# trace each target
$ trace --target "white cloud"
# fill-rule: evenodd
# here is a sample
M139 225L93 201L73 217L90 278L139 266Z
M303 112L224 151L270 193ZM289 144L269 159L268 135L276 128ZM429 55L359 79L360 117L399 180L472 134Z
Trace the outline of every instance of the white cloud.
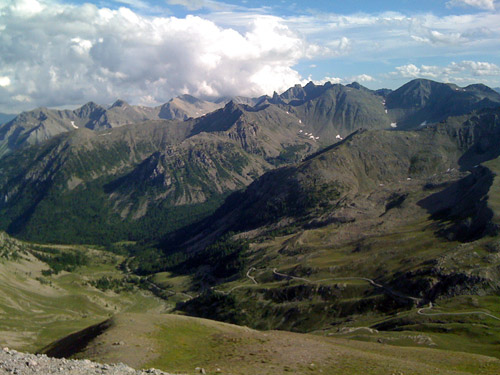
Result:
M0 76L0 87L6 87L10 85L11 83L11 81L9 77L5 76Z
M446 3L447 7L463 6L467 6L488 10L494 10L495 8L495 0L451 0Z
M451 73L467 72L473 76L477 77L488 76L500 76L500 67L497 65L492 63L484 62L467 61L463 61L459 63L452 63L448 66L447 71Z
M346 80L352 82L371 82L375 81L375 78L369 75L365 74L360 74L362 75L358 75L347 78Z
M478 82L479 79L485 77L498 77L500 74L500 66L488 62L466 61L457 62L453 62L446 66L432 66L422 65L419 67L413 64L410 64L396 67L396 71L389 74L394 78L424 78L449 82L462 83L469 83Z
M42 4L36 0L16 0L18 1L13 1L10 7L11 12L17 16L22 18L29 17L41 12L44 8Z
M0 81L4 86L0 94L0 110L27 109L25 103L48 106L80 104L90 100L102 103L111 102L119 97L132 102L162 103L181 93L188 93L196 96L241 95L255 96L275 91L282 91L302 80L298 72L292 68L299 60L309 58L323 51L318 46L304 41L277 17L258 15L249 18L245 28L241 30L218 26L215 22L195 16L183 18L141 16L126 8L112 10L88 4L78 6L46 1L24 0L0 6L0 24L6 27L0 34L0 77L10 77L7 86L7 80ZM30 1L37 4L31 13L25 9Z
M314 84L319 85L323 85L328 82L332 83L333 84L340 84L345 82L346 81L342 78L336 77L329 77L327 76L320 80L312 80L310 77L308 80L313 82Z
M458 52L473 55L483 54L487 51L498 50L498 40L500 40L500 14L493 12L486 12L467 14L437 16L431 13L422 13L406 14L395 12L368 13L346 15L338 14L319 14L312 16L298 16L287 19L287 24L318 45L331 46L333 40L344 38L349 41L348 48L344 48L341 54L335 54L335 48L331 48L331 56L345 56L362 60L370 59L375 60L416 56L442 56Z
M13 98L16 102L29 103L32 101L30 97L25 95L15 95Z

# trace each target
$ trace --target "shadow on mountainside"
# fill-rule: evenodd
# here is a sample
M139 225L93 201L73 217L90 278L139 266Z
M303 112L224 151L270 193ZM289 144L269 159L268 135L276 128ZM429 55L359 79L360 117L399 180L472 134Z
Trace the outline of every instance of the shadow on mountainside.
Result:
M493 183L494 175L492 171L485 167L479 166L474 168L471 174L457 181L450 183L445 189L433 194L418 202L418 205L427 210L430 214L432 219L440 223L436 234L449 239L465 242L472 241L488 235L494 235L498 230L497 226L492 222L493 216L493 212L488 206L488 194ZM426 186L430 189L433 186Z

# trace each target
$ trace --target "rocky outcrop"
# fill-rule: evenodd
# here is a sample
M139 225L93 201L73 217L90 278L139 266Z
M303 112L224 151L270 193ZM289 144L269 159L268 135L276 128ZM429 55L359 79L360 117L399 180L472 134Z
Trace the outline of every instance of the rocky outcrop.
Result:
M74 360L50 358L43 354L29 354L23 353L7 348L3 348L0 352L0 374L14 374L21 375L42 374L49 375L54 374L77 375L99 375L103 374L114 375L169 375L169 374L156 369L140 370L136 370L122 363L116 364L102 364L85 360Z

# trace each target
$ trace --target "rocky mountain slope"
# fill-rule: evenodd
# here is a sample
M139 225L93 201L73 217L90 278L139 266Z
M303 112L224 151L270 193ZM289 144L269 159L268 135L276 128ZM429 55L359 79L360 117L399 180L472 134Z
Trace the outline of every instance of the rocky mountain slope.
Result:
M379 131L359 131L352 134L342 142L326 148L298 165L279 169L269 172L253 183L243 192L239 192L229 198L213 217L208 220L218 232L227 230L232 231L250 230L263 225L276 224L283 219L287 225L292 220L308 220L309 215L317 220L317 215L322 212L331 216L335 215L335 211L328 211L327 207L336 208L341 201L343 206L355 201L355 197L383 186L406 180L429 178L444 171L460 169L475 172L474 167L481 163L500 156L500 148L496 141L500 136L499 110L487 110L462 117L450 118L447 122L411 132ZM201 233L198 228L201 237L205 237L208 233ZM327 221L332 218L323 218Z
M479 110L485 108L494 108L500 104L500 97L499 93L488 87L480 84L470 85L463 88L453 84L441 83L423 79L416 79L404 85L400 88L388 94L385 100L388 113L392 120L401 128L406 129L432 123L436 123L444 120L450 116L464 115L474 110Z
M440 122L448 117L466 114L474 110L496 107L500 105L500 95L493 90L483 85L471 85L464 88L451 84L446 84L423 79L416 79L396 90L370 90L357 83L345 85L327 83L321 86L310 83L303 87L299 84L280 95L275 93L272 98L268 97L261 100L261 103L267 102L272 103L295 115L305 124L311 127L312 132L327 143L332 143L346 136L359 128L370 129L389 129L393 128L408 129L422 125Z
M345 85L327 83L321 87L309 82L305 87L297 85L280 95L276 94L265 101L275 105L298 117L302 123L309 127L313 134L327 144L337 141L360 128L370 129L375 128L379 129L390 128L390 120L385 111L382 97L358 84Z
M0 156L26 146L39 144L59 134L85 128L98 131L122 126L126 124L138 123L150 120L172 119L183 120L193 117L198 117L224 106L225 101L211 102L198 99L188 95L184 95L174 98L160 107L132 106L122 100L118 100L107 108L91 102L75 110L59 110L40 108L28 112L24 112L0 127Z
M162 119L177 119L186 120L189 118L197 118L214 111L224 106L229 100L222 100L214 102L202 100L186 94L172 99L168 102L159 107L158 117Z
M110 237L116 239L148 237L155 233L161 234L194 220L214 209L224 195L249 184L256 177L276 165L293 162L318 149L319 145L316 139L303 135L302 128L297 119L276 108L267 106L252 108L230 102L225 108L203 117L182 122L173 120L150 121L96 132L85 128L62 134L40 145L4 156L0 170L0 184L3 198L0 207L2 214L1 227L26 238L43 239L48 232L52 241L83 240L93 242L100 238Z

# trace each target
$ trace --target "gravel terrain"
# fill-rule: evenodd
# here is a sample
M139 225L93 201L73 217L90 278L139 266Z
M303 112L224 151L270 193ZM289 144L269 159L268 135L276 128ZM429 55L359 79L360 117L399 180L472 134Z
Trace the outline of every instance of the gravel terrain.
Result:
M67 375L147 375L170 375L162 371L156 369L140 370L136 370L122 363L118 364L101 364L93 362L89 360L72 360L51 358L41 354L36 355L23 353L7 348L0 349L0 374L13 374L22 375L41 374L48 375L52 374Z

